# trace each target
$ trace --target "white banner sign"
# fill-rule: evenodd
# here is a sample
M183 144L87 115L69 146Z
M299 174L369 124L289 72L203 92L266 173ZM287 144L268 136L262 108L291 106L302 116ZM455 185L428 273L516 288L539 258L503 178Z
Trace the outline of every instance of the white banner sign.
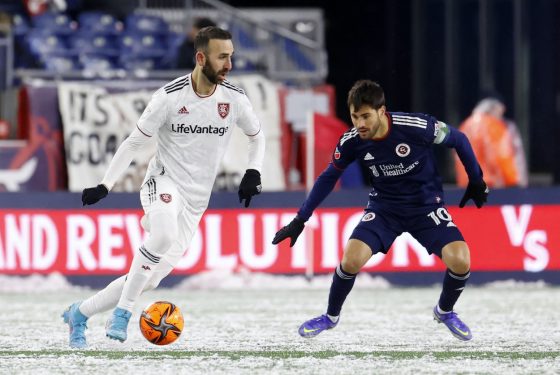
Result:
M144 90L140 91L112 94L104 87L88 83L67 83L63 82L58 85L59 106L62 118L68 175L69 191L80 191L84 188L98 185L101 181L110 162L118 147L133 129L138 119L151 97L152 93ZM114 187L112 191L137 191L143 179L148 162L155 152L155 142L150 145L149 151L144 153L140 159L135 160Z

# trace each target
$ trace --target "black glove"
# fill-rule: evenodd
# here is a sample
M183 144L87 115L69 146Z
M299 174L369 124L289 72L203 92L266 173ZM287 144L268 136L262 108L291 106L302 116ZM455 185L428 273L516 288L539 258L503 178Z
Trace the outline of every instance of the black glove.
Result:
M472 199L475 204L477 208L481 208L487 201L488 193L489 195L489 190L485 182L482 180L478 182L469 181L468 185L462 199L461 200L459 206L461 208L463 208L469 199Z
M260 174L257 170L251 169L247 169L240 183L238 193L239 197L239 201L241 204L244 198L245 200L245 207L249 206L252 196L260 194L262 188Z
M279 230L276 234L271 244L277 244L285 239L289 237L291 240L290 247L293 247L297 239L303 230L306 223L303 220L296 216L290 223Z
M100 184L93 188L87 188L83 190L82 196L82 200L83 206L90 205L94 204L108 195L108 190L106 186L102 184Z

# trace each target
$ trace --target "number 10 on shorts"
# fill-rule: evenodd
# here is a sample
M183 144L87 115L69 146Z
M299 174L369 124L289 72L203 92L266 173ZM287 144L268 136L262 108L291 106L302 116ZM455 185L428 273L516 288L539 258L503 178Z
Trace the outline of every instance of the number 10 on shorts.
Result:
M444 207L441 207L436 210L431 212L427 215L429 217L434 221L436 225L440 225L442 221L446 222L450 222L452 221L452 217Z

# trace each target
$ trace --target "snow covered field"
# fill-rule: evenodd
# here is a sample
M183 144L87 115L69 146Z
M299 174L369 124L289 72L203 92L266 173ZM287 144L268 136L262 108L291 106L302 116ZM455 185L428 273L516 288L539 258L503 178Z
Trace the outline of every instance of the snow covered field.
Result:
M429 288L391 288L383 279L360 275L344 309L339 326L313 339L302 339L296 329L304 321L325 311L330 277L317 277L311 284L299 277L286 278L254 275L226 276L216 273L192 277L176 288L155 290L143 296L129 326L129 339L123 344L105 338L104 325L109 312L90 318L87 334L90 347L82 352L67 348L67 326L63 324L60 315L67 305L90 295L95 291L71 286L60 276L21 278L0 276L0 373L35 374L152 374L156 373L181 374L429 374L437 373L560 374L560 289L537 283L523 284L507 282L466 289L456 309L473 330L474 340L465 343L453 338L444 326L433 321L431 311L440 293L440 285ZM184 311L185 329L178 342L166 347L155 347L142 337L137 327L140 309L157 299L173 301Z

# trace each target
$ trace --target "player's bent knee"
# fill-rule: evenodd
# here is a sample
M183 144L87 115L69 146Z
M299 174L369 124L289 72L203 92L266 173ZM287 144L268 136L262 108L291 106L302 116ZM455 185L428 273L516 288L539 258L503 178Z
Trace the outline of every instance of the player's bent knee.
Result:
M458 261L453 263L452 265L448 266L449 269L456 274L463 274L467 273L470 269L470 262L462 260L458 260Z
M442 254L442 258L447 267L453 272L457 274L464 274L470 270L470 253L468 247L463 241L458 241L453 243L449 244L443 248Z
M344 259L341 263L341 265L344 271L348 273L355 274L359 272L361 268L361 264L358 262L352 260L348 260L344 261Z
M369 258L365 258L356 254L350 254L346 253L341 262L341 265L344 271L349 272L347 273L357 274L365 264Z
M176 223L170 220L161 220L155 223L151 223L151 230L149 238L146 242L147 248L162 254L166 253L177 239L178 231ZM160 218L164 219L165 217Z
M354 274L358 273L371 257L372 255L372 250L367 244L360 240L356 239L350 239L347 244L341 264L344 271Z

